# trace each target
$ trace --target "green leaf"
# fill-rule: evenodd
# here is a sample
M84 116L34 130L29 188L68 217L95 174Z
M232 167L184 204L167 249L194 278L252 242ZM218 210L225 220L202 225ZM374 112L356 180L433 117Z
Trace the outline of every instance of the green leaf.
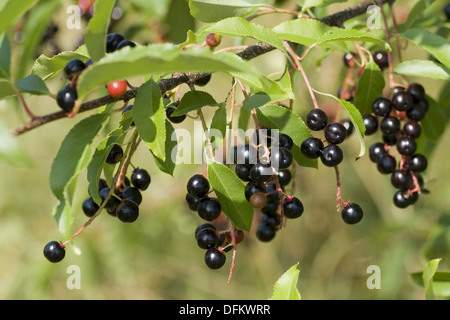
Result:
M7 80L0 79L0 100L2 100L10 97L15 95L16 93L13 87L9 81Z
M190 30L195 30L196 26L196 21L194 17L190 14L190 9L186 0L171 0L170 6L168 10L170 14L166 16L162 23L165 27L165 32L167 37L170 41L175 43L179 43L185 40L186 33Z
M7 35L5 34L2 39L0 46L0 78L10 79L10 76L11 53L11 48L9 40Z
M391 50L390 46L382 39L376 35L369 32L359 30L351 29L334 28L334 29L329 31L321 36L319 38L314 44L320 46L331 42L338 41L361 41L375 43L379 45L383 45L386 50Z
M187 50L182 50L179 46L168 44L153 44L155 45L141 46L133 48L125 48L107 55L96 63L85 70L80 76L77 87L79 99L81 99L97 86L104 85L114 80L125 79L138 76L168 74L178 72L184 73L191 72L240 72L243 74L258 75L258 73L252 65L229 52L224 52L215 54L206 48L190 48Z
M356 159L357 160L362 157L365 153L365 143L364 139L365 131L365 126L360 112L356 106L349 102L338 98L330 94L323 93L315 90L314 91L322 95L327 96L339 102L343 108L346 112L353 124L356 132L359 139L360 145L360 151Z
M435 0L418 0L413 7L409 12L407 20L402 24L399 27L400 30L409 30L416 19L422 16L424 12L434 1Z
M408 76L423 77L440 80L450 80L450 73L449 69L433 61L427 60L412 60L408 61L405 61L397 65L393 71L396 74L400 74Z
M58 54L50 58L44 55L39 56L35 62L32 68L31 73L36 75L45 81L46 81L52 78L61 71L70 60L75 59L79 59L85 62L89 59L88 55L84 53L80 50L79 52L69 51L65 51Z
M106 47L106 34L107 34L112 12L116 4L116 0L97 0L95 3L94 14L90 20L88 24L86 33L84 37L84 42L91 58L95 62L101 59L105 55Z
M354 100L355 102L355 106L359 109L362 114L368 114L372 113L372 105L374 101L378 98L382 96L384 87L385 87L385 82L383 74L371 57L368 64L365 68L358 82Z
M427 262L424 268L422 276L424 285L426 292L426 298L427 300L432 299L434 299L433 282L433 278L437 270L439 263L442 259L434 259L428 262Z
M23 0L19 1L15 0L9 0L3 6L0 11L0 34L2 33L14 23L21 17L23 16L25 12L31 8L38 0Z
M237 37L247 37L252 38L256 40L270 45L282 51L282 52L286 52L282 42L275 32L270 29L258 24L253 23L248 21L241 17L232 17L220 21L210 26L203 31L206 32L211 32L219 34L224 36Z
M161 171L170 175L173 176L173 173L176 166L176 161L177 147L177 142L176 133L172 124L168 121L166 121L165 126L165 134L166 132L165 141L165 160L163 160L152 153L155 163Z
M221 104L214 114L211 122L210 129L210 140L214 149L220 148L222 144L226 134L227 122L227 110L225 105Z
M410 29L403 33L402 36L408 39L424 50L429 53L443 64L448 68L450 68L450 45L448 41L444 38L428 31L423 29Z
M64 139L56 157L53 162L50 174L50 186L53 193L61 203L54 209L54 216L62 233L66 235L70 230L70 224L73 219L73 214L70 207L77 178L83 169L87 167L92 159L91 146L94 140L105 126L109 119L109 114L96 114L82 120L73 127Z
M297 163L302 166L317 168L318 164L316 159L309 159L305 157L301 151L300 146L305 139L311 137L311 133L302 119L297 115L288 109L277 105L267 105L262 107L255 109L257 118L259 123L264 126L271 129L278 129L282 133L289 135L292 139L294 143L292 150L292 153Z
M311 8L314 7L320 7L327 6L333 3L344 2L349 1L347 0L305 0L302 6L302 11L300 12L305 12L306 10Z
M21 90L35 95L50 95L50 92L45 83L40 77L34 74L32 74L28 76L17 81L15 84L16 87Z
M172 116L179 116L187 114L187 113L198 109L207 106L218 106L218 104L215 100L209 93L202 91L188 91L182 97L179 104L176 109L172 114Z
M223 19L231 17L243 17L254 11L258 9L258 6L253 5L241 0L229 0L225 1L217 0L189 0L189 4L191 15L200 21L205 22L216 22Z
M245 197L245 187L241 180L236 176L234 172L224 165L217 162L210 162L208 165L208 178L212 188L214 191L225 215L230 219L236 228L246 231L250 231L252 223L254 211L253 209Z
M151 79L142 85L138 90L133 107L133 118L137 129L141 138L156 157L163 161L166 161L166 152L165 148L166 142L166 117L162 98L160 90L157 84Z
M425 137L435 141L439 139L445 131L448 118L447 113L446 115L445 108L449 106L447 106L438 104L434 99L427 95L428 104L429 102L429 107L426 116L421 122L422 126L422 132Z
M272 30L276 32L280 38L296 43L301 44L307 46L311 46L317 43L321 36L328 32L339 28L335 27L329 26L319 20L313 19L300 18L298 19L290 20L282 23L274 27Z
M301 300L301 296L297 288L297 284L300 271L297 268L299 263L297 263L285 272L277 281L274 286L272 297L268 300Z

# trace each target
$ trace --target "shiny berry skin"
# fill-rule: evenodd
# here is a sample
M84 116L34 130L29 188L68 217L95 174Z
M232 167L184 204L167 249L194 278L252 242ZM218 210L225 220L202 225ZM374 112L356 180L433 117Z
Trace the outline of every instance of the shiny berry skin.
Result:
M280 226L281 222L281 216L279 213L276 213L272 214L264 214L261 220L261 224L266 224L271 227L271 228L276 229Z
M361 221L363 217L363 211L361 207L357 204L355 203L351 203L347 205L342 209L341 216L344 222L348 224L355 224Z
M86 68L86 64L82 61L79 59L72 59L66 64L64 68L64 72L68 77L70 80L74 74L79 73L85 69Z
M208 33L205 40L207 45L211 47L217 47L221 42L221 37L219 34L215 33Z
M319 138L311 137L304 140L301 145L301 150L303 154L304 155L308 158L315 159L319 158L321 154L324 147L324 144Z
M126 223L130 223L136 221L139 216L139 206L135 202L131 200L126 199L121 202L121 204L117 207L116 211L116 215L119 220Z
M297 197L293 197L292 199L285 198L283 203L284 215L286 218L290 219L294 219L298 218L302 215L304 211L304 207L302 203Z
M406 92L399 92L394 95L392 99L392 104L395 109L399 111L408 111L412 109L414 104L413 98L411 94L409 92L405 91Z
M59 262L63 260L65 256L65 248L61 246L61 244L57 241L52 241L48 243L45 245L43 252L44 255L50 262L55 263Z
M203 249L209 249L216 246L218 244L219 240L216 230L211 228L205 228L199 232L196 236L198 246Z
M242 164L236 164L235 168L235 172L238 177L239 178L243 181L247 181L247 182L252 180L250 176L250 171L252 167L253 166Z
M417 144L415 140L414 139L410 137L405 136L399 138L396 145L397 147L398 152L403 155L410 156L414 154L417 148Z
M383 134L387 135L388 136L394 135L399 131L400 131L401 126L400 122L396 117L392 116L388 116L384 118L383 119L380 124L380 128Z
M371 135L377 132L378 128L378 120L376 116L370 114L366 114L364 115L363 116L363 122L365 126L366 132L365 130L365 135Z
M204 260L207 266L211 269L218 269L222 267L225 264L226 260L226 256L224 253L213 247L207 250L204 257Z
M258 161L258 150L253 145L246 144L244 145L238 146L234 155L234 159L236 164L245 164L247 165L252 164L256 164Z
M423 86L417 83L410 83L409 87L408 85L407 91L412 97L415 103L421 100L422 99L426 98L425 94L425 90Z
M345 53L343 57L344 64L348 67L353 67L355 65L354 54L352 53Z
M95 203L92 197L88 197L90 198L85 199L82 205L82 209L84 213L87 217L91 217L95 215L99 208L99 205Z
M146 190L149 186L151 182L151 177L147 170L140 168L134 170L132 174L130 179L133 186L142 191Z
M194 197L188 193L187 192L185 199L188 206L191 211L195 211L196 212L198 207L198 203L200 199L196 197Z
M330 143L333 144L339 144L343 142L345 140L347 131L345 127L341 123L337 122L335 122L327 125L324 130L325 139Z
M250 198L249 202L252 207L256 209L260 209L264 207L265 206L267 202L267 198L265 193L261 192L255 192Z
M171 122L176 124L179 123L183 122L186 118L187 117L186 115L176 116L172 116L172 113L175 112L176 108L179 105L177 104L179 103L175 102L170 106L168 106L165 110L166 114L166 118Z
M136 47L136 44L133 42L129 40L125 39L121 41L117 44L116 50L119 50L125 47L132 47L130 48Z
M413 187L413 180L411 174L408 170L400 169L399 170L395 170L391 175L391 183L395 188L400 189L408 189L412 187Z
M140 191L136 187L128 186L124 188L121 193L120 196L123 200L128 199L126 200L131 200L137 204L138 205L140 205L142 201L142 195Z
M414 139L418 138L421 134L421 126L417 121L411 120L407 120L409 121L406 121L403 127L402 131L405 136L408 136Z
M63 111L67 112L71 112L75 104L75 102L78 98L77 92L75 87L71 87L73 86L71 84L67 84L59 91L58 91L56 99L58 105Z
M369 149L369 156L371 161L377 163L383 155L387 154L387 152L384 147L384 143L379 142L375 142L377 143L372 144Z
M389 115L392 110L392 104L390 100L386 98L382 97L376 99L372 105L372 112L377 116L384 117Z
M124 37L121 35L117 33L111 33L106 36L106 52L109 53L116 51L119 43L124 40Z
M389 65L388 55L387 52L383 51L378 51L373 54L373 56L374 62L382 69L387 68Z
M291 182L292 178L292 174L290 170L286 169L281 169L283 170L279 170L277 176L278 176L278 180L281 187L286 186Z
M328 167L332 167L336 166L342 162L343 158L343 154L342 150L339 146L332 144L330 144L323 149L320 155L321 162L326 166Z
M393 202L395 206L402 209L407 207L413 204L417 200L418 194L416 193L412 195L411 195L405 190L399 190L394 194L393 198Z
M408 167L411 171L416 172L422 172L426 170L428 163L428 161L426 157L422 154L414 154L408 161Z
M221 206L219 202L216 198L207 197L203 197L203 198L199 200L197 210L198 215L203 219L207 221L211 221L217 219L222 211Z
M307 127L312 130L314 131L318 131L323 130L326 126L328 122L328 117L326 113L323 110L319 109L313 109L307 114L306 123Z
M286 169L290 167L293 161L293 156L290 150L282 147L280 147L274 152L273 153L274 149L271 149L270 154L270 158L272 165L278 165L279 170L280 169Z
M248 202L249 201L250 201L251 196L255 193L257 192L261 192L265 193L266 192L266 188L261 183L257 183L253 181L250 181L245 187L245 196Z
M267 223L263 222L258 225L258 227L256 231L256 236L259 241L266 242L273 240L276 234L276 229L271 225Z
M384 143L387 145L392 146L396 144L398 139L397 140L397 135L390 135L382 134L382 138Z
M250 172L250 177L254 182L259 183L264 183L269 181L272 179L273 175L272 169L270 165L267 165L260 162L257 163L251 167Z
M425 116L429 108L429 103L427 99L421 99L421 100L415 103L414 104L412 108L408 112L407 110L407 115L408 119L419 121L423 119Z
M394 157L389 154L386 154L382 155L377 163L377 168L380 173L385 174L389 174L394 172L396 168L396 161Z
M346 128L346 136L348 137L353 133L354 127L354 126L351 120L347 119L344 119L339 122Z
M207 178L200 174L196 174L190 178L187 184L187 189L188 193L195 197L200 198L204 197L208 193L210 189L210 185L208 180L207 179Z
M211 230L216 231L216 227L212 224L210 223L203 223L198 226L195 231L195 238L197 241L199 233L206 229L213 229Z
M115 98L119 98L125 94L127 89L127 82L124 80L120 80L118 81L114 81L110 83L108 83L107 88L108 93L111 97Z
M108 164L116 164L120 162L123 157L124 152L121 146L117 144L114 144L111 149L107 157L105 162Z
M293 146L293 141L291 137L285 134L280 134L278 138L278 146L281 148L285 148L289 150L291 150Z

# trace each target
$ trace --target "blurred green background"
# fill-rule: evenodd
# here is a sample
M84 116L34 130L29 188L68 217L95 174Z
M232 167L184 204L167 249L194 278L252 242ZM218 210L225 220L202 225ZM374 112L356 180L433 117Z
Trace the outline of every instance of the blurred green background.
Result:
M298 262L300 271L298 287L303 299L424 299L424 289L412 282L409 274L422 270L425 263L432 258L442 258L439 269L450 270L450 160L450 131L446 130L430 155L428 168L424 175L429 194L421 196L414 208L398 209L391 203L394 190L387 176L380 175L367 156L354 162L360 144L354 135L343 144L345 160L340 167L343 199L359 203L364 209L364 219L356 226L345 225L336 211L336 182L334 169L319 165L319 170L302 168L296 169L294 194L304 202L305 212L299 220L289 220L271 243L258 242L252 229L238 246L236 262L231 283L227 283L232 252L227 255L227 262L221 270L208 270L203 260L204 251L196 246L194 230L202 221L185 205L186 183L194 173L205 173L205 166L179 165L172 177L160 172L156 167L149 152L143 145L139 148L133 163L148 170L152 176L151 186L143 194L144 198L139 219L133 224L124 224L106 214L101 215L68 246L65 260L57 264L51 264L43 257L42 249L49 240L62 240L52 216L52 209L58 203L49 187L50 167L63 139L72 126L85 114L73 119L65 119L42 126L17 138L19 147L29 160L29 165L0 162L0 299L266 299L271 296L274 283L287 269ZM111 29L125 34L135 41L150 42L161 41L160 27L168 41L183 41L188 29L198 27L189 17L184 0L160 1L161 7L138 11L133 6L144 1L119 1L118 5L123 11L121 18L113 22ZM341 53L333 53L316 66L317 55L312 51L306 65L307 72L316 90L336 94L346 73ZM56 42L59 50L74 50L83 30L69 30L65 28L66 6L75 2L62 1L50 20L59 27L55 40L45 42L36 49L36 54L45 53L51 55ZM0 101L0 119L10 129L28 121L14 100ZM279 53L272 52L256 59L253 63L267 74L282 71L285 61ZM74 205L77 215L73 227L74 232L87 220L81 210L81 203L87 196L87 182L83 174L79 180ZM219 101L226 97L230 79L217 73L203 90L208 91ZM32 97L27 100L32 111L39 115L57 111L56 103L50 97ZM312 107L302 80L298 78L294 111L303 116ZM381 289L369 290L366 285L370 265L379 265L381 272ZM68 289L66 282L70 275L66 269L72 265L79 265L81 273L81 289ZM438 97L445 82L408 78L423 84L431 97ZM270 26L287 19L286 15L272 15L256 20ZM411 6L409 1L397 1L400 19ZM47 84L53 93L62 86L62 78L56 77ZM408 48L404 57L426 56L419 50ZM340 108L325 98L319 102L326 109ZM377 136L365 138L367 146L381 139ZM295 9L295 1L283 1L283 7ZM189 128L194 121L188 118L184 123L176 126ZM339 10L344 5L336 4L329 7L329 13ZM22 43L16 42L13 48L20 51ZM435 1L441 8L446 1ZM223 46L232 45L231 41L224 41Z

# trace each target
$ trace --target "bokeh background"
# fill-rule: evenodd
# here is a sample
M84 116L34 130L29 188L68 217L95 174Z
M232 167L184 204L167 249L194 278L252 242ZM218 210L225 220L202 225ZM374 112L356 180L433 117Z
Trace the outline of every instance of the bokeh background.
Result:
M42 249L49 240L63 240L52 215L52 208L58 203L49 187L50 167L63 139L73 125L88 114L72 119L64 119L33 130L17 138L17 144L29 163L0 161L0 299L266 299L271 296L274 283L288 268L297 263L300 270L298 287L303 299L424 299L425 291L411 280L411 273L421 271L426 262L434 258L443 258L438 270L450 270L450 160L450 130L445 130L429 155L429 164L424 176L430 194L423 195L414 207L399 209L392 204L393 189L387 176L381 175L367 156L354 162L360 144L353 135L343 145L345 160L340 167L343 198L359 203L364 209L364 219L356 226L345 225L336 211L336 182L334 169L319 165L319 169L296 168L294 193L304 203L305 212L301 218L289 221L272 242L263 243L256 240L253 227L239 246L231 284L227 283L231 257L229 252L224 268L217 270L209 270L203 260L204 251L196 246L194 230L202 221L185 205L186 183L194 173L205 173L205 165L179 165L172 177L160 172L156 167L148 150L142 145L138 150L133 163L148 170L152 176L151 186L143 194L144 198L139 219L133 224L124 224L106 214L101 215L67 247L66 259L57 264L51 264L43 257ZM200 27L189 17L185 0L157 1L159 5L145 5L146 1L122 1L118 2L117 19L112 21L111 29L141 43L184 40L187 30ZM341 53L333 53L318 64L319 55L313 51L304 65L313 85L319 91L335 94L341 85L346 73ZM46 23L57 27L57 32L35 48L36 54L45 53L50 56L59 50L73 50L80 44L83 30L68 30L65 24L67 6L77 1L60 1ZM0 101L0 119L10 129L28 121L15 100ZM285 60L278 52L271 52L251 62L267 74L283 71ZM216 73L204 89L221 102L228 92L230 78ZM79 179L74 206L77 214L73 227L73 232L87 220L81 210L81 203L87 196L86 176L82 174ZM303 116L312 107L303 82L296 79L294 111ZM32 97L27 100L34 114L45 114L58 110L55 101L48 97ZM381 271L381 290L369 290L366 285L369 265L378 265ZM81 289L68 289L66 283L69 276L66 269L71 265L79 265L81 273ZM446 82L407 78L423 84L430 96L438 98ZM397 1L396 8L399 21L403 20L414 1ZM269 15L256 21L272 26L290 17L286 15ZM20 52L24 35L18 22L13 49ZM404 52L404 57L428 57L411 45ZM62 86L62 78L56 77L47 84L53 93ZM328 99L320 99L321 105L328 110L340 108ZM342 3L329 6L329 14L343 8ZM367 146L379 140L379 135L365 138ZM295 8L295 0L281 2L282 7ZM446 1L436 1L435 8L437 16ZM190 128L194 121L188 118L184 123L175 126ZM222 46L233 45L233 41L224 39Z

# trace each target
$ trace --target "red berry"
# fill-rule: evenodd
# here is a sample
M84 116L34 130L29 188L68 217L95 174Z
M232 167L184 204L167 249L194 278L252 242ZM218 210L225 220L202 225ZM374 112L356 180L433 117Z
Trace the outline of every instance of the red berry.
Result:
M206 38L206 42L208 46L213 47L217 47L221 42L221 37L219 34L213 33L209 33Z
M116 81L112 82L107 85L107 90L109 95L114 98L118 98L124 95L127 89L127 82L124 80L119 80L121 81Z

